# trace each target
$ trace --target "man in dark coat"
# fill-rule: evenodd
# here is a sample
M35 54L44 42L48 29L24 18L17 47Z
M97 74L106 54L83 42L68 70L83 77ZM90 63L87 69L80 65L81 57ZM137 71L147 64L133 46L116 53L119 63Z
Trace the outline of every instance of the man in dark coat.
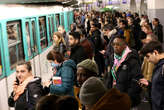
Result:
M157 66L154 69L152 77L152 82L148 81L145 79L144 78L140 79L140 83L146 85L151 92L152 104L152 110L164 110L164 54L161 43L158 41L152 41L146 45L142 48L141 53L142 54L146 56L147 56L148 60Z
M70 59L74 60L76 64L77 64L86 59L87 59L87 55L85 53L84 49L80 44L80 34L77 32L70 32L69 34L69 38L68 43L69 41L69 47L70 45L71 49Z
M152 24L154 25L154 29L153 30L154 34L158 37L158 39L162 44L163 42L163 27L160 23L158 18L154 18Z
M104 80L105 80L105 84L107 87L108 88L116 88L122 92L126 93L130 96L132 103L132 108L137 106L140 102L140 94L141 90L140 86L136 83L136 80L141 79L139 78L143 77L141 73L141 67L139 59L139 57L136 51L130 49L127 45L125 41L125 37L118 35L116 35L113 41L112 45L114 50L114 54L111 54L110 61L112 61L113 62L109 65L110 67L110 69L107 74Z
M100 52L103 48L103 42L101 38L101 33L98 28L98 23L93 22L95 23L91 24L91 28L89 37L88 38L88 39L91 43L93 45L94 51L95 54L94 59L96 62L98 66L99 70L99 75L100 77L103 72L104 74L105 61L103 56Z

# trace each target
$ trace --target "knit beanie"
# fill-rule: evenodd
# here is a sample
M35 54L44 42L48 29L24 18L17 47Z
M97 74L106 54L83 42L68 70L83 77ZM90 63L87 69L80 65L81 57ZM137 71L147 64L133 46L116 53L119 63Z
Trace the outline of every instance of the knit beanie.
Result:
M83 105L93 105L105 94L106 90L107 90L102 82L102 81L95 77L91 77L85 81L82 86L80 90L80 95L79 93L80 101Z
M90 59L87 59L83 61L79 63L78 62L77 68L80 67L84 67L82 68L86 69L90 71L98 74L98 68L96 63Z
M105 93L105 95L100 98L97 102L96 105L95 103L91 110L130 110L131 106L131 101L129 96L127 96L129 95L125 93L121 93L118 89L114 88L111 89Z

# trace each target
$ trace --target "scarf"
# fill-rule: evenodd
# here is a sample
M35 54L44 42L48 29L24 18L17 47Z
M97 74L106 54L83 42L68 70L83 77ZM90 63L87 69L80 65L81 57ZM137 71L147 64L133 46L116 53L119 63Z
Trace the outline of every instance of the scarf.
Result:
M14 101L16 101L19 97L20 95L24 93L26 87L29 82L35 78L32 76L28 77L26 80L22 81L24 82L17 86L16 92L15 90Z
M124 50L121 56L119 56L115 54L114 55L114 64L111 70L112 75L115 81L116 81L116 73L118 69L122 62L124 62L127 56L131 51L128 46L124 49Z

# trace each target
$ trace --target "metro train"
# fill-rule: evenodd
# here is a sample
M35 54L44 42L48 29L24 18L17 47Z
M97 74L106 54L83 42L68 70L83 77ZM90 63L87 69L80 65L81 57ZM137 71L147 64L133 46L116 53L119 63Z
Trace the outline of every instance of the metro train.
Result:
M8 104L8 98L13 89L12 88L13 83L16 77L15 74L15 68L17 63L23 61L30 61L32 65L32 70L33 74L42 78L42 81L46 81L49 80L52 74L52 70L51 67L46 58L47 53L53 48L52 41L53 32L57 31L57 27L60 25L64 26L64 27L67 33L68 32L70 28L70 26L73 22L73 9L69 7L65 7L56 5L52 5L48 6L46 5L18 4L20 5L14 4L5 4L0 6L1 13L0 18L0 90L1 88L0 95L0 110L10 110L13 108L9 108L7 102Z

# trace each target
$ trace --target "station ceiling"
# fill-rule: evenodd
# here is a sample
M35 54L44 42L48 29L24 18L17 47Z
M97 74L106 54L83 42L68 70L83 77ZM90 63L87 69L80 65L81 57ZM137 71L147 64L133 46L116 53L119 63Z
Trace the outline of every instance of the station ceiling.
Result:
M52 5L56 5L54 4L60 5L69 6L74 5L78 3L77 0L0 0L0 4L39 4Z

